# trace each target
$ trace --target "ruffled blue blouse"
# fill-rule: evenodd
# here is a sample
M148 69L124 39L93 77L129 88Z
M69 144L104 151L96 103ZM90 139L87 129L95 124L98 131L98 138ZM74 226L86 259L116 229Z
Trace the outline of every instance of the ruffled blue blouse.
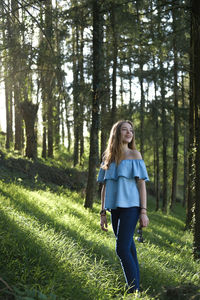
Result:
M116 209L117 207L121 207L126 208L135 206L140 208L140 198L139 193L136 182L136 178L142 179L149 182L149 179L144 161L141 159L126 159L121 161L117 166L115 162L112 162L107 170L100 168L97 181L99 182L106 183L105 195L105 199L104 204L105 209Z

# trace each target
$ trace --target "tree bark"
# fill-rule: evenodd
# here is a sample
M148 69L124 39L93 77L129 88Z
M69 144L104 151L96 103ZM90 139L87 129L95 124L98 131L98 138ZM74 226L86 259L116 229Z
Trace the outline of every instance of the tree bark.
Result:
M105 48L105 54L102 50L102 61L103 59L102 65L106 64L105 65L105 68L101 71L103 72L104 88L102 95L101 102L101 114L100 119L101 139L101 151L100 160L102 160L102 156L106 148L106 145L108 136L108 132L111 126L109 118L110 116L110 81L109 70L110 66L109 51L109 42L108 44L109 39L108 26L106 26L106 30L105 37L106 40L104 48Z
M200 50L200 2L197 0L192 0L192 49L193 71L194 76L193 79L193 94L194 102L195 124L195 198L194 221L194 232L193 251L195 259L200 259L200 200L200 175L199 177L200 171L200 60L199 56Z
M174 7L173 5L172 11L172 15L173 23L172 21L173 33L173 43L174 63L173 71L174 73L174 128L173 149L173 157L172 186L171 198L170 207L171 211L173 208L176 200L177 180L178 160L178 128L179 124L178 109L178 63L177 48L177 44L176 35L177 27L176 12Z
M28 101L25 101L21 103L20 106L25 123L26 131L26 157L34 159L38 158L37 157L37 141L35 131L35 123L37 115L38 108L38 104L34 104Z
M113 53L113 57L112 76L112 101L111 120L111 127L116 121L117 101L116 87L117 71L117 66L118 48L117 34L116 25L116 18L115 5L113 2L111 12L111 19L112 37Z
M85 208L92 208L93 204L93 200L96 187L96 168L98 164L98 142L99 120L99 113L100 97L102 86L102 72L103 68L102 61L102 54L103 34L102 21L103 17L100 11L100 4L98 0L93 0L93 88L92 111L92 123L90 135L90 145L89 166L88 179L87 183L85 205L84 203Z
M53 19L52 12L52 0L47 0L45 6L45 27L46 37L51 44L51 48L47 43L46 41L47 50L46 48L47 60L47 64L50 63L47 66L48 70L46 76L46 85L47 107L47 127L48 147L48 157L53 157L53 142L54 138L53 125L53 85L55 78L53 77L55 77L53 69L53 59L54 59L52 54L53 44L53 36L52 17Z
M192 24L192 14L191 16L191 26L190 53L190 76L189 97L189 137L188 148L189 146L188 153L188 177L187 188L188 194L187 192L186 213L186 226L185 224L186 229L191 229L192 227L193 212L194 204L194 182L195 178L194 159L194 150L195 152L194 143L195 136L194 129L195 129L194 122L194 116L195 106L194 108L193 84L194 80L193 75L193 56L192 52L193 46L192 31L193 33Z
M82 19L81 31L80 52L79 58L80 82L80 87L81 91L80 96L80 103L79 122L79 129L80 147L80 163L82 166L82 161L84 153L84 99L85 97L84 92L85 88L84 75L84 55L83 51L84 45L84 37L83 39L84 32L83 21Z
M20 151L21 153L23 146L23 132L22 123L23 125L22 117L20 109L21 93L21 79L20 70L21 64L20 57L21 53L20 36L19 23L18 25L17 19L19 19L19 9L17 1L11 0L11 13L13 17L12 20L11 28L12 32L12 49L11 47L12 54L11 52L12 58L12 69L14 76L13 85L14 99L14 103L15 111L14 109L15 119L14 118L15 122L14 121L15 127L15 142L14 149ZM17 57L16 55L17 52Z
M10 149L10 145L13 140L13 98L12 94L13 88L11 78L11 55L10 51L11 45L11 29L10 18L8 14L6 18L2 18L2 23L3 29L2 27L3 37L3 43L5 46L7 42L8 48L6 52L6 57L3 62L4 70L4 75L5 97L6 117L6 149ZM5 12L5 9L2 2L1 4L0 2L1 12L3 16Z
M73 47L73 111L74 131L74 144L73 163L74 167L78 164L79 156L79 97L78 78L79 71L78 56L78 51L79 43L78 39L79 39L78 35L78 31L77 24L73 29L73 35L72 39Z
M155 104L155 134L156 132L155 141L155 171L156 169L155 176L155 181L156 207L156 211L160 210L159 209L160 203L160 166L159 147L159 127L158 116L158 112L159 106L157 96L157 87L156 78L154 74L154 86ZM153 58L154 69L155 71L155 61Z
M182 204L184 208L186 206L187 194L188 191L187 190L188 172L188 164L187 157L188 141L187 126L185 120L184 121L183 129L184 141L183 145L184 149L184 176L183 180L184 182L183 191L184 189L183 195L183 199ZM181 90L182 104L183 111L185 112L185 99L184 82L184 76L182 73L182 86ZM187 118L185 119L188 119L188 115L187 113Z
M167 153L167 147L168 141L166 131L167 133L166 118L166 114L165 110L166 110L165 90L165 84L163 74L164 70L162 60L160 63L160 69L161 85L162 113L162 121L161 119L162 125L162 143L163 147L162 151L163 167L163 171L162 190L162 197L163 201L162 206L162 210L163 212L167 212L168 189L168 179L167 181L168 176L168 172Z

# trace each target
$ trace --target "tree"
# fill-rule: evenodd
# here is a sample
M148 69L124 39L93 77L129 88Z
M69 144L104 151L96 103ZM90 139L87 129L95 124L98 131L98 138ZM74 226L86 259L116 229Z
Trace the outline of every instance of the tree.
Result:
M90 146L89 165L88 178L87 183L85 205L84 203L85 208L92 208L93 202L94 193L96 188L96 168L98 164L98 143L99 121L99 113L100 97L102 86L102 71L103 67L101 57L102 59L102 52L103 34L102 29L103 16L100 10L101 6L98 0L93 0L93 86L92 109L92 122L90 134Z
M12 44L11 33L11 26L10 17L8 13L6 14L6 10L2 3L1 4L1 11L2 15L6 15L6 17L2 18L3 44L5 48L3 52L5 58L3 62L4 74L5 97L6 107L6 149L10 149L10 145L13 140L13 89L12 82L11 77L12 79L11 51Z
M178 163L178 125L179 121L178 112L178 58L177 41L177 37L176 33L177 27L177 8L175 7L176 3L173 3L172 8L172 17L173 39L172 45L173 49L174 59L173 73L174 77L173 83L174 101L174 127L173 148L173 168L172 187L170 209L172 209L176 200L177 177Z
M200 59L199 55L200 51L200 2L197 0L192 0L192 37L191 35L192 43L192 64L193 70L192 68L193 75L192 79L193 83L192 87L193 93L192 93L194 104L194 111L193 111L195 119L194 125L195 127L195 152L194 156L195 166L195 198L194 221L194 238L193 251L195 259L200 259L200 200L200 178L199 173L200 175L200 113L199 115L200 109Z
M18 23L19 15L19 11L18 2L11 0L11 13L13 17L12 20L11 26L12 36L12 46L11 50L12 62L12 70L14 77L13 85L14 99L14 105L15 109L14 112L15 116L14 120L15 124L15 150L17 150L21 152L23 147L23 122L21 113L20 108L21 97L22 83L22 75L21 71L22 67L21 57L22 53L21 44L21 32L19 29L19 21Z
M116 119L116 112L117 108L116 104L117 100L116 89L117 69L118 50L117 26L116 17L116 12L115 1L113 1L112 4L110 15L111 20L112 36L112 47L113 55L112 53L113 58L112 75L112 101L111 120L111 126L115 123Z
M53 99L54 101L53 93L53 89L55 81L55 73L54 67L55 57L53 43L52 5L52 4L52 0L45 1L45 8L41 7L41 22L40 20L42 31L40 31L40 48L38 58L38 69L40 69L40 80L42 103L42 108L43 130L43 138L42 157L46 158L46 154L49 157L53 157L53 141L54 137L53 128L53 110L54 106ZM44 21L43 19L43 10L45 15Z
M193 212L194 204L194 180L195 176L194 161L194 153L195 149L194 147L195 133L194 116L195 106L194 108L193 84L194 80L193 75L193 68L194 70L193 63L192 53L193 41L192 36L193 32L192 19L192 14L191 17L191 21L190 28L191 26L190 37L191 35L190 42L190 72L189 93L189 120L188 118L189 127L188 158L188 172L189 176L188 177L187 187L188 193L187 192L186 213L186 229L191 229L192 227Z

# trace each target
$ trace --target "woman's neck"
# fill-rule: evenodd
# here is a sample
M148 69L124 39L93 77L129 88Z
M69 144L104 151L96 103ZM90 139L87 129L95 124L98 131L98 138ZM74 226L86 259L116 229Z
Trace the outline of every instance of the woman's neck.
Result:
M124 143L122 147L122 154L124 154L128 152L129 151L128 144L126 143Z

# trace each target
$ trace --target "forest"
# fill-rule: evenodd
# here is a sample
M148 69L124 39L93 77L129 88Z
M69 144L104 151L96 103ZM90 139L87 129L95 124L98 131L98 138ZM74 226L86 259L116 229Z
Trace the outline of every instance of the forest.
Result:
M131 0L81 0L1 0L0 5L0 74L3 93L1 100L5 102L5 110L6 128L5 133L0 127L0 160L2 171L6 164L14 168L18 165L22 170L33 169L34 176L43 179L49 171L49 179L58 173L58 186L71 186L71 190L80 190L85 213L95 209L99 199L99 188L96 181L98 171L112 125L119 120L129 120L133 122L136 135L136 145L146 163L150 181L147 185L148 194L153 200L152 211L164 217L174 213L179 206L183 212L184 231L192 234L192 257L199 265L200 253L200 30L200 2L196 0ZM56 167L63 168L60 174Z

